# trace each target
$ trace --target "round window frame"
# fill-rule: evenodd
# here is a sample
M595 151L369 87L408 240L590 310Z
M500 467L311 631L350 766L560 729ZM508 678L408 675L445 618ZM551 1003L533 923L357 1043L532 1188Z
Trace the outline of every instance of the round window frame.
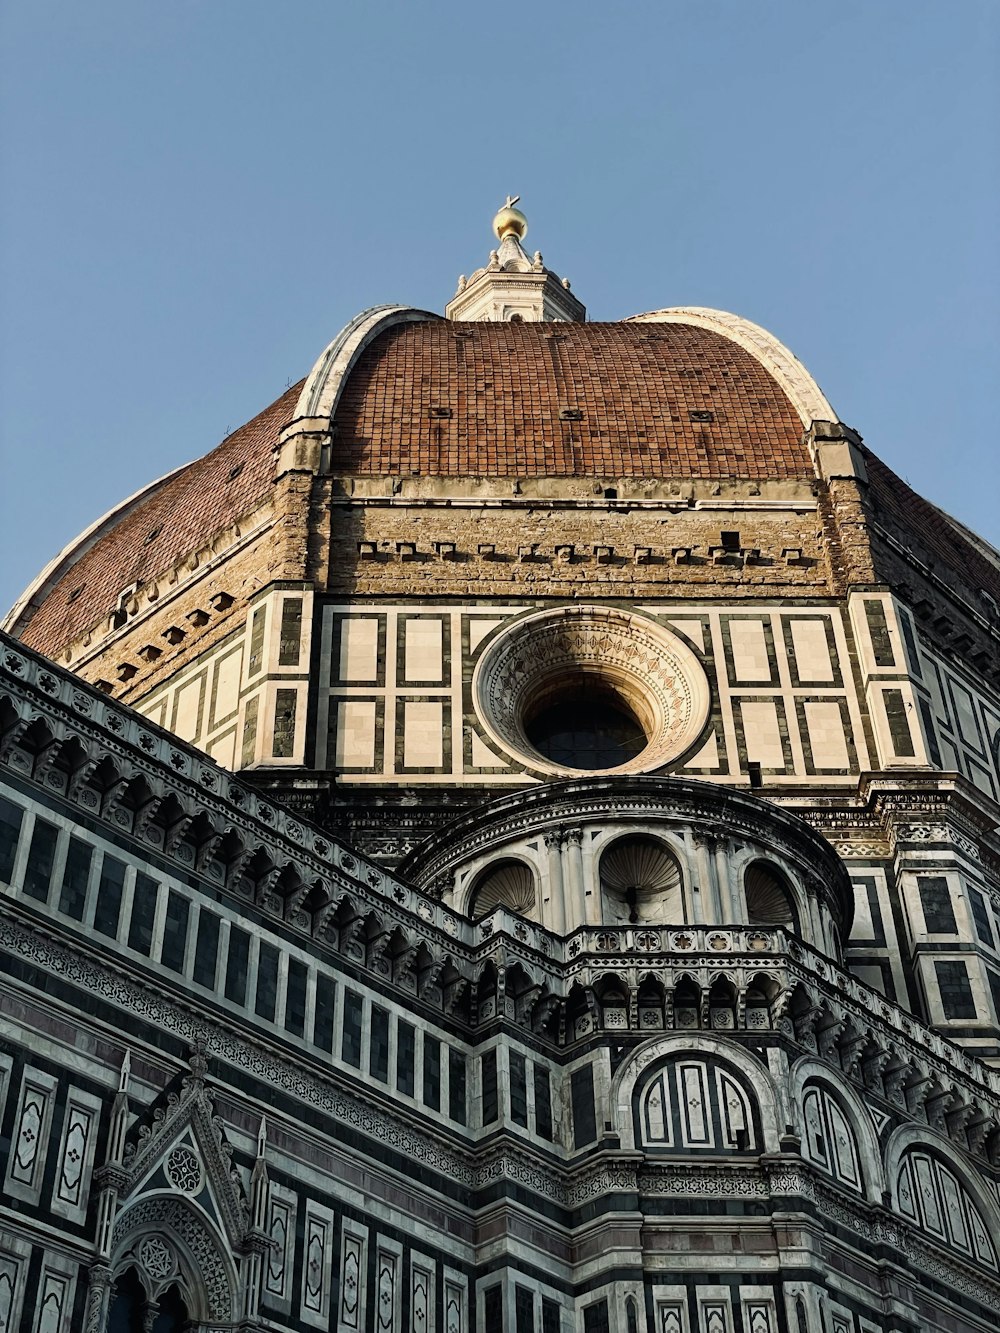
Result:
M701 736L709 715L711 696L707 675L693 650L658 621L629 609L595 604L574 604L530 612L501 627L486 643L472 674L472 701L477 717L493 744L529 771L545 776L566 778L655 772L683 757ZM594 675L594 684L623 702L647 733L647 745L628 762L608 769L583 769L555 763L533 748L523 727L545 699L563 696L567 678Z

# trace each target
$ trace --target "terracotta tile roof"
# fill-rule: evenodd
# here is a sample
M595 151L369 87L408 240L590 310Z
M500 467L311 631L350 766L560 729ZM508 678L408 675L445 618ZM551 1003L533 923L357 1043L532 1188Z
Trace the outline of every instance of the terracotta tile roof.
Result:
M283 426L291 419L302 384L298 383L204 457L190 464L110 527L57 581L19 637L28 645L51 656L114 610L122 588L157 577L265 500L275 472L272 449Z
M780 387L752 355L716 332L682 324L553 323L460 323L437 321L392 328L378 337L361 356L342 395L335 419L333 470L357 474L415 474L500 476L723 477L774 479L814 476L799 417ZM692 419L692 414L711 414L711 419Z
M1000 571L961 531L941 510L917 494L874 454L866 448L864 454L870 485L870 496L876 519L898 538L942 572L942 567L950 576L947 581L967 590L983 589L1000 604Z

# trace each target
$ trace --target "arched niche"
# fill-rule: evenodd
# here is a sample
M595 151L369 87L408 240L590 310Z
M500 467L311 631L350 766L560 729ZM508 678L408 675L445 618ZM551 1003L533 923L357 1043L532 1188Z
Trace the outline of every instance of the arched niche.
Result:
M644 834L633 833L614 839L601 852L599 866L603 922L610 924L682 924L686 922L681 865L677 857L660 839Z
M779 927L800 934L800 914L796 900L797 896L784 872L771 862L758 858L750 862L744 870L743 883L747 925L764 928Z
M828 1065L808 1055L796 1061L789 1073L789 1105L802 1141L801 1155L820 1169L874 1203L881 1203L885 1184L881 1148L872 1118L863 1101L848 1083L836 1081ZM847 1145L837 1140L838 1133L847 1136ZM824 1137L821 1144L814 1138L817 1132ZM843 1162L845 1169L838 1169L838 1162ZM851 1157L857 1162L852 1171Z
M203 1210L193 1201L170 1194L153 1193L140 1196L119 1215L112 1232L111 1270L115 1281L132 1270L137 1274L148 1304L156 1307L173 1286L189 1318L197 1323L226 1323L238 1317L238 1285L235 1265L225 1242Z
M478 920L499 906L514 913L533 919L537 919L537 887L535 873L527 863L517 858L507 857L490 864L480 871L473 881L468 900L469 904L468 913L474 919Z
M685 1062L702 1064L709 1072L709 1091L714 1086L715 1107L713 1125L717 1140L728 1137L734 1147L698 1148L693 1151L706 1154L761 1153L778 1152L780 1135L777 1097L769 1069L734 1042L704 1032L693 1042L689 1034L670 1033L654 1038L634 1050L617 1071L611 1086L610 1107L623 1150L670 1149L666 1144L650 1145L642 1132L637 1136L640 1120L638 1109L659 1081L663 1071ZM753 1146L739 1147L740 1118L749 1107L752 1136ZM721 1088L724 1100L732 1095L735 1103L729 1108L718 1100ZM680 1086L674 1074L674 1089ZM692 1089L697 1091L697 1082L692 1082ZM664 1090L673 1094L668 1083Z
M895 1131L886 1147L885 1168L892 1208L930 1240L994 1274L1000 1272L996 1239L1000 1234L1000 1207L954 1151L950 1143L922 1126L905 1126Z

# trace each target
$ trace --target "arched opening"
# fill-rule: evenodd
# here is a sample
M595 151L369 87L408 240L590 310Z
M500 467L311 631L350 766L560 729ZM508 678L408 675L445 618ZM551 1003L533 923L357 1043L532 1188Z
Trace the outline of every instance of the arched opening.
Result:
M653 975L648 974L640 980L637 1002L638 1025L640 1029L649 1031L662 1030L665 1025L665 994L663 986Z
M736 1026L737 996L736 988L728 978L721 976L714 979L711 986L709 996L709 1010L710 1028L718 1030L733 1030Z
M160 1297L157 1316L152 1326L152 1333L183 1333L190 1327L188 1313L177 1286L172 1284Z
M627 1333L638 1333L639 1329L637 1304L634 1297L630 1296L626 1300L626 1321Z
M756 974L748 985L745 996L745 1024L748 1030L762 1030L770 1028L772 1024L772 1007L781 992L781 987L776 980L763 974Z
M476 880L470 898L469 916L478 920L499 906L520 915L529 916L534 912L536 901L535 877L530 867L522 861L511 859L496 863L486 868Z
M191 1327L189 1314L177 1284L172 1284L156 1299L148 1296L134 1266L130 1268L116 1280L108 1317L107 1333L185 1333Z
M798 933L798 922L792 893L783 875L772 865L763 861L755 861L747 868L744 878L744 886L748 925L760 927L780 927Z
M600 879L605 921L609 923L680 924L684 921L681 867L673 854L657 839L644 835L635 835L619 839L606 849L600 860Z
M146 1295L135 1269L131 1267L114 1283L114 1291L109 1313L107 1328L108 1333L144 1333L144 1316L146 1304Z
M700 989L691 977L683 976L678 981L673 994L673 1004L674 1026L679 1029L694 1029L700 1027L700 1006L701 998Z
M567 1003L567 1026L575 1041L595 1030L595 1019L596 999L592 991L575 981L571 988Z
M596 771L607 770L629 762L644 750L648 740L646 730L622 694L606 686L597 676L582 673L578 676L568 675L536 702L525 717L524 728L527 738L537 752L553 763L567 768Z
M629 1025L628 1012L628 997L625 985L616 975L607 978L596 987L601 1011L602 1025L605 1030L620 1030L627 1029Z

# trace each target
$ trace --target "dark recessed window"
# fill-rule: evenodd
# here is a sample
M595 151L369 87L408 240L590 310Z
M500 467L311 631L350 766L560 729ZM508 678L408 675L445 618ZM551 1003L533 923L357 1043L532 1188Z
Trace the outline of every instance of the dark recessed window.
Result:
M137 873L135 882L131 915L129 926L128 944L130 948L148 957L151 952L154 922L160 886L149 877L141 873Z
M125 876L125 866L113 858L105 855L102 863L94 923L95 930L111 938L117 937Z
M389 1054L389 1011L373 1003L371 1009L369 1039L369 1071L373 1077L384 1083L388 1082Z
M525 729L527 737L536 750L553 763L586 770L602 770L616 767L634 758L646 747L647 738L640 723L624 702L603 692L583 687L542 706L528 722Z
M92 847L72 837L68 849L59 902L59 910L79 922L83 919L87 887L92 857Z
M317 977L313 1038L314 1044L325 1051L332 1052L334 1040L334 1018L336 983L321 975Z
M58 838L58 831L56 827L41 819L36 819L29 850L28 861L24 876L23 893L27 896L41 902L46 902L48 898Z
M966 963L962 961L937 961L935 967L944 1015L946 1019L973 1019L978 1015Z
M397 1026L397 1090L407 1096L413 1097L415 1086L415 1030L413 1026L400 1020Z
M23 816L22 809L0 797L0 882L8 885L12 882L14 865Z
M220 925L219 918L205 909L201 910L199 918L194 964L193 978L196 983L210 989L214 989L215 983Z
M284 1025L289 1032L300 1037L304 1035L305 1027L306 1001L308 970L305 965L291 958L288 963Z

